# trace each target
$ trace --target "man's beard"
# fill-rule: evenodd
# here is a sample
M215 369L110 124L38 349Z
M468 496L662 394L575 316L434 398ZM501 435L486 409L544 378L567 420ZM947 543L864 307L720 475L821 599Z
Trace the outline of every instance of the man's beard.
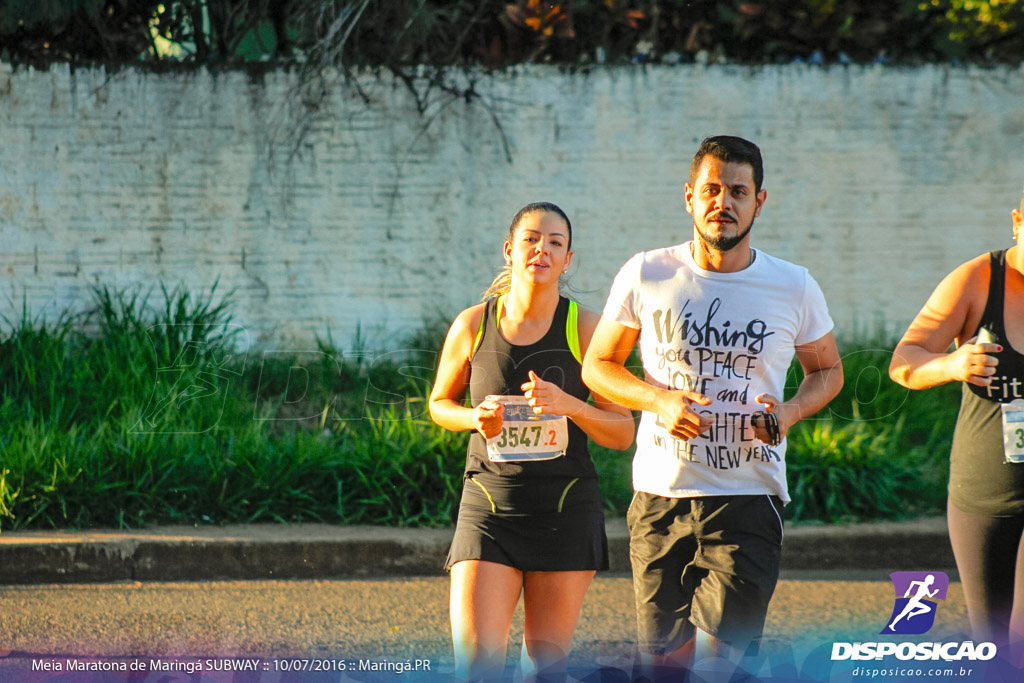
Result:
M753 218L747 228L733 236L729 237L722 236L714 237L705 234L694 222L694 226L701 242L720 252L728 252L740 244L748 234L752 228L754 222Z

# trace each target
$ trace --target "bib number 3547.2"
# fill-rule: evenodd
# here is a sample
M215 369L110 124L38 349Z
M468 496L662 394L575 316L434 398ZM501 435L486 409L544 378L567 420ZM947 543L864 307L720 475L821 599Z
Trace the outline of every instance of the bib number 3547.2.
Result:
M492 395L485 398L504 404L503 424L501 434L486 440L487 451L490 462L522 462L550 460L564 455L568 444L567 417L544 414L535 416L526 396L506 396Z

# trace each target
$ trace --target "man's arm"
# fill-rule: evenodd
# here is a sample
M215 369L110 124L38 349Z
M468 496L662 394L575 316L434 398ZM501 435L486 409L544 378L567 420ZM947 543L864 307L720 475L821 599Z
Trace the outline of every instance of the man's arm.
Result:
M778 419L780 437L785 435L794 424L815 414L829 403L840 392L844 381L842 364L833 333L830 332L815 341L795 347L795 351L804 373L804 378L795 394L789 401L783 402L778 398L767 394L761 394L754 399L759 403L765 404L769 412L774 413ZM763 442L769 442L768 434L762 426L754 429L756 437Z
M709 405L711 400L696 392L685 390L672 390L656 387L636 377L625 367L625 363L639 336L640 330L622 325L601 316L583 362L583 380L592 391L632 410L642 410L658 413L672 436L685 440L699 435L713 422L713 418L700 416L691 408L691 404Z

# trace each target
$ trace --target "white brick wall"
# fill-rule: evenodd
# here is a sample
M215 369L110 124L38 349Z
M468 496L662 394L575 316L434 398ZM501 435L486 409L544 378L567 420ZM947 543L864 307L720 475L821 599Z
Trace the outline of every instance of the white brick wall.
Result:
M359 324L371 343L395 346L433 309L452 314L475 300L501 262L500 247L509 219L524 202L550 199L568 211L576 227L573 285L583 303L598 310L617 267L634 251L688 239L692 230L681 197L690 158L704 135L739 134L759 143L765 155L768 202L755 227L755 246L807 266L821 283L842 333L870 327L879 319L902 330L943 274L972 255L1011 244L1009 210L1017 205L1024 180L1024 72L1012 69L848 67L615 67L574 74L537 66L479 80L476 87L490 107L438 96L422 117L405 87L389 78L363 77L368 106L348 87L336 87L292 160L287 159L296 120L286 104L296 77L281 71L256 80L243 73L146 74L133 70L37 70L0 65L0 313L17 317L24 297L32 311L48 316L87 305L89 285L177 284L206 289L219 277L221 291L235 290L235 315L257 342L300 345L329 330L345 346ZM502 125L513 160L509 164L491 109Z

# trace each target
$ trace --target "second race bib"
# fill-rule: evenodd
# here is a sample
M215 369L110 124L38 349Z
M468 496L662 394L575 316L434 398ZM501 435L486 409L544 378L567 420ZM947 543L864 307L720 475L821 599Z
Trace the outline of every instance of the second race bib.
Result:
M485 440L489 459L493 462L518 462L550 460L564 455L568 445L567 417L546 414L535 415L525 396L506 396L492 395L485 398L504 404L503 424L501 433L495 437Z
M1002 416L1002 422L1004 453L1004 460L1008 463L1024 463L1024 401L1017 400L1010 403L1000 404Z

